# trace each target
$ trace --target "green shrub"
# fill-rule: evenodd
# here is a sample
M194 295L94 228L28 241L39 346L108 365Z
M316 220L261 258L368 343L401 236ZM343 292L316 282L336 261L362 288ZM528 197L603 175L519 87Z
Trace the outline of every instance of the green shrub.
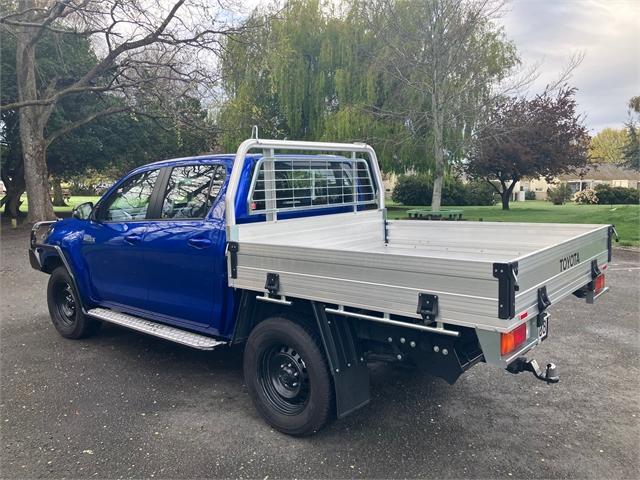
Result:
M452 179L445 179L443 187L442 198L442 206L454 206L465 205L466 189L464 184L459 180L451 178Z
M452 177L445 178L442 195L442 206L467 206L474 205L479 206L495 204L495 190L485 182L475 181L466 184L458 179ZM433 181L430 175L402 175L398 180L392 194L392 199L396 202L406 205L425 206L431 206L433 187Z
M548 189L547 194L547 199L555 205L561 205L567 202L571 198L572 194L571 188L566 184L561 184L556 187Z
M529 190L528 189L525 193L525 200L536 200L536 195L535 191Z
M632 188L618 187L612 187L607 184L600 184L595 187L595 191L598 199L598 204L607 204L611 205L616 204L636 204L640 203L640 191Z
M494 188L485 181L473 181L465 184L465 203L460 205L475 206L490 206L495 204L497 200L497 194Z
M431 200L433 183L431 178L425 175L404 175L399 177L392 193L392 197L393 201L406 205L431 205Z

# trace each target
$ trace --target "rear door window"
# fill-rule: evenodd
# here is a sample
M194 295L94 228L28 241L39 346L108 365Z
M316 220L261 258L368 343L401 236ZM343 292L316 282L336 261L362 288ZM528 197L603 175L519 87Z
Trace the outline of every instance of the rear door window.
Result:
M174 167L169 178L162 205L161 214L161 219L200 219L204 218L218 195L225 179L226 172L224 167L219 164L201 165L189 165Z

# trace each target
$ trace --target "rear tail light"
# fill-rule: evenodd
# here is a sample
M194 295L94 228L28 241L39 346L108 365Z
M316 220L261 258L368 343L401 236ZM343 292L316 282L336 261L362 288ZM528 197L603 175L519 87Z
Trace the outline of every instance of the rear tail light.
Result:
M604 289L605 285L605 276L604 274L600 274L595 278L594 283L594 293L597 294L599 293Z
M513 330L509 332L501 334L501 355L505 355L512 352L523 343L524 343L527 337L527 325L528 324L524 323Z

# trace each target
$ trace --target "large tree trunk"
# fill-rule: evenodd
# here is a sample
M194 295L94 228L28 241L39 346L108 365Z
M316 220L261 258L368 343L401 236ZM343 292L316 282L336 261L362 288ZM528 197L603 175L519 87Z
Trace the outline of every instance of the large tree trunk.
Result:
M4 212L8 217L17 222L17 218L21 215L19 208L22 202L21 197L25 191L25 185L23 171L23 166L20 162L11 176L6 172L2 172L1 177L6 189L6 193L0 202L0 208L4 207Z
M438 169L436 165L436 171L433 184L432 203L431 210L434 212L438 212L441 207L442 192L443 184L443 173L438 173Z
M509 186L507 188L505 182L501 181L503 188L500 193L502 201L502 210L510 210L509 204L513 190L519 179L517 180L512 180Z
M433 133L433 141L435 165L433 189L432 195L431 210L436 213L440 210L442 198L442 192L444 173L444 155L443 132L443 116L438 104L436 95L432 95Z
M28 214L27 221L31 223L46 220L52 220L56 218L51 199L51 195L46 162L46 151L43 138L39 138L38 132L29 131L29 129L21 128L21 136L25 174L25 179L28 204ZM26 110L30 107L25 107L20 110Z
M67 206L67 205L64 199L63 191L60 178L54 176L52 179L53 193L53 205L56 206Z
M511 193L510 191L502 191L501 194L502 206L502 210L509 210L509 205Z
M7 189L6 195L3 198L0 204L0 207L4 206L4 212L9 218L13 219L17 219L21 214L19 208L22 203L21 197L25 190L23 189L13 190Z
M51 107L35 105L20 108L20 135L23 154L24 168L24 175L28 200L28 222L56 219L51 201L46 160L46 143L44 135L44 130L51 112ZM37 28L31 27L23 27L19 32L17 40L16 63L18 94L18 101L29 101L38 99L35 70L35 48L32 41L37 34ZM23 0L18 4L21 11L34 8L35 4L32 0Z

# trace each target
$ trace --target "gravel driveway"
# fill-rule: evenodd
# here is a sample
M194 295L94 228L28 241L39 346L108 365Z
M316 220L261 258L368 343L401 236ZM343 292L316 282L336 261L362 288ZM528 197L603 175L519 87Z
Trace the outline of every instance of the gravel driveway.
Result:
M30 268L26 254L28 229L3 229L1 238L1 325L0 474L1 478L47 477L100 478L138 477L335 478L413 477L436 478L640 478L640 314L639 309L640 255L636 252L617 250L606 277L612 291L593 307L572 297L551 308L550 338L533 353L541 364L553 361L559 365L560 383L548 386L527 373L516 375L482 364L467 372L455 385L413 372L380 365L373 367L371 405L310 438L293 439L270 429L257 415L243 385L240 349L200 352L105 324L99 336L81 341L64 340L56 333L48 318L45 296L47 276Z

